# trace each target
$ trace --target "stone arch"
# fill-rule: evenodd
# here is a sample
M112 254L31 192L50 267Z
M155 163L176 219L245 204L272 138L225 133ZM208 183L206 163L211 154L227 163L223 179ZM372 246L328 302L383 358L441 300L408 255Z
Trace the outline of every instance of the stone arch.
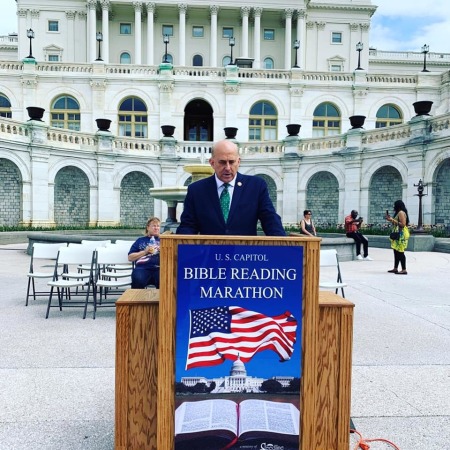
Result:
M434 180L434 191L435 217L435 224L443 224L448 228L450 225L450 159L445 159L436 170Z
M265 180L267 184L269 193L269 196L275 208L276 208L277 202L277 188L275 180L273 178L266 174L260 173L255 174L255 176L257 176Z
M18 226L23 218L22 201L23 193L22 186L23 186L21 173L18 167L8 159L0 158L0 192L2 193L0 196L0 226Z
M62 168L58 171L55 177L54 188L54 218L56 225L60 225L82 227L88 227L90 219L89 213L90 211L90 188L88 176L79 168L71 165Z
M381 224L386 224L385 217L385 212L387 208L392 214L393 205L396 200L402 199L403 188L402 187L402 177L400 171L396 168L392 166L383 166L374 172L370 180L369 191L369 205L368 212L369 216L366 221L368 223L380 225Z
M150 196L149 191L154 185L152 179L145 173L138 171L133 171L126 174L121 181L120 194L120 221L122 226L130 226L139 228L144 227L147 220L154 215L154 198Z
M335 175L328 171L321 171L314 174L308 181L306 189L306 204L304 209L311 209L313 213L313 219L316 224L335 226L337 225L339 216L339 182Z

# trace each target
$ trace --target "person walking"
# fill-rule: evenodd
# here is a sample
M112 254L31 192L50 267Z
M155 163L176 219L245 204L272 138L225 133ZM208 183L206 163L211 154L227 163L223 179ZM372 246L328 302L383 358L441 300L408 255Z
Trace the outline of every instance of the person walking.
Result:
M286 236L279 214L277 214L270 198L266 182L261 177L244 175L238 172L240 161L237 145L233 141L224 139L214 144L209 162L215 172L212 176L196 181L188 186L177 234L234 235L245 235L252 236L257 235L257 225L259 220L265 235L270 236Z
M364 236L360 230L363 220L360 216L358 219L358 211L352 209L351 214L345 217L345 226L346 236L353 239L356 244L356 259L359 260L371 261L373 260L368 254L368 239ZM361 244L363 247L363 257L361 254Z
M398 239L390 239L392 248L394 253L394 268L387 272L392 273L399 275L407 275L406 264L406 258L405 251L408 245L408 240L410 235L408 227L409 223L409 218L407 210L403 201L398 199L394 204L394 217L391 217L387 210L386 215L386 220L392 223L393 227L392 231L398 233ZM401 266L401 271L398 270L399 263Z

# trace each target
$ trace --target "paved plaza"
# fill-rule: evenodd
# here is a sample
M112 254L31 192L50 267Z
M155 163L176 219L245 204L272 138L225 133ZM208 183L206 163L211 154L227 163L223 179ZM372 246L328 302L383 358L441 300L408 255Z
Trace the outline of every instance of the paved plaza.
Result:
M392 250L373 248L370 252L373 262L352 261L340 263L344 280L349 283L345 296L356 304L355 311L351 415L356 429L366 438L383 438L392 441L402 450L439 450L450 448L450 253L407 253L408 275L402 276L386 273L393 265ZM46 300L38 299L25 308L26 278L30 257L25 253L26 244L0 245L0 450L39 450L114 449L115 310L109 307L99 310L95 321L89 313L87 320L82 320L82 310L74 308L62 310L52 309L49 320L45 320ZM384 443L372 443L371 450L390 448ZM352 434L350 449L354 448L357 438Z

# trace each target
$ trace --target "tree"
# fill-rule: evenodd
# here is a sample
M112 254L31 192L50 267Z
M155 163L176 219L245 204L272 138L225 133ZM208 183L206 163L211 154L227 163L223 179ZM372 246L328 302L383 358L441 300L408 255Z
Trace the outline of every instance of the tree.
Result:
M275 380L271 379L270 379L263 382L260 389L265 392L270 393L277 393L282 391L283 389L281 383Z

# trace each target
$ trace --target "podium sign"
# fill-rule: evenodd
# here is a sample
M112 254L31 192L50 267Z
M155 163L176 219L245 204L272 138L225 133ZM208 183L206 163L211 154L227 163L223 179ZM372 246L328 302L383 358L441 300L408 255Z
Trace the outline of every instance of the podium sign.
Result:
M300 400L303 270L303 247L289 247L277 245L207 245L179 244L178 249L176 326L175 401L175 450L198 448L212 450L225 448L240 449L282 448L288 450L299 449Z

